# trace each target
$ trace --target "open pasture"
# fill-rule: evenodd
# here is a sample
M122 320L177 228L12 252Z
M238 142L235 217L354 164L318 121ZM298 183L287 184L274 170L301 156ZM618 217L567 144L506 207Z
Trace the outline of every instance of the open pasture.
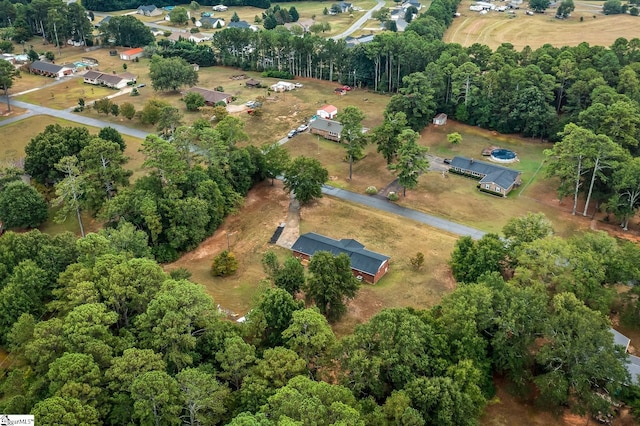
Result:
M580 1L576 2L576 9L567 20L554 19L555 9L550 8L543 14L526 15L524 7L515 11L515 18L509 18L507 12L490 11L486 16L468 9L473 1L463 0L458 8L462 16L454 18L453 23L445 33L444 41L469 46L475 43L483 44L495 49L503 43L510 43L519 51L527 45L534 49L538 48L545 44L556 46L574 46L584 42L594 45L610 46L619 37L630 39L639 37L638 29L639 18L628 15L615 15L605 16L601 11L602 2L591 2Z

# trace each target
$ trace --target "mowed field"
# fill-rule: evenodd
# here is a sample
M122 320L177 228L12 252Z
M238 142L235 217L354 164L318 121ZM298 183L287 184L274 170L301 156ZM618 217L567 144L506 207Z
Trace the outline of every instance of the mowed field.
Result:
M589 2L579 1L575 2L576 8L571 17L565 20L554 19L555 9L547 9L546 14L525 15L526 6L516 11L515 18L510 18L506 12L490 11L486 16L469 10L469 6L475 2L465 0L460 3L458 10L462 16L456 18L445 34L444 41L469 46L475 43L481 43L494 49L504 43L512 43L518 52L527 45L534 49L546 44L557 46L574 46L584 42L594 45L610 46L619 37L630 39L639 37L640 18L627 15L604 15L601 11L602 2L595 1ZM580 22L581 16L584 21Z

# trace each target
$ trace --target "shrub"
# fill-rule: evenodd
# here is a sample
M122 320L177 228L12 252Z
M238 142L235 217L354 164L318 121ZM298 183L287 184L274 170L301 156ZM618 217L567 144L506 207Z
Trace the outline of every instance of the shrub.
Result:
M397 193L395 192L389 192L389 194L387 196L388 200L391 201L398 201L399 197Z
M292 73L285 71L271 70L267 70L262 73L263 78L264 77L274 78L285 79L290 79L290 80L294 79L294 75Z
M369 195L373 195L377 193L377 188L374 186L368 186L365 191L365 193Z
M131 96L139 96L139 92L137 88L133 88L133 90L131 92Z
M213 276L226 276L233 275L237 270L239 266L237 259L236 260L235 255L227 250L224 250L218 255L213 260L211 272Z
M220 92L224 92L224 90L223 86L217 86L216 88L215 86L215 90Z
M415 257L410 257L410 262L412 266L415 270L419 270L423 265L425 260L424 255L423 253L419 252L417 252Z

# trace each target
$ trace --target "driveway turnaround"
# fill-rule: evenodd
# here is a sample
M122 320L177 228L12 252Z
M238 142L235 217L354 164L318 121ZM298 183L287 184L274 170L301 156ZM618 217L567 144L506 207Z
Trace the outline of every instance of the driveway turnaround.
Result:
M364 195L325 185L322 189L323 194L359 204L398 215L433 227L460 236L469 236L476 240L481 238L486 234L483 231L420 212L415 210L400 206L383 198L372 196Z

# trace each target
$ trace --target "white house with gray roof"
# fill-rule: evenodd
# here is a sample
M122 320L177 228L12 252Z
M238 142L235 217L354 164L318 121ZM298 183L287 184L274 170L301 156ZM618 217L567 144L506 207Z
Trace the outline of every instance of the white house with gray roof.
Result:
M339 142L341 136L341 132L343 128L342 124L336 121L322 118L317 118L309 124L310 133L319 135L327 139Z
M490 163L467 158L465 157L456 156L451 162L449 171L455 173L474 178L479 179L479 183L478 187L481 191L506 197L509 192L521 184L521 172L501 166Z

